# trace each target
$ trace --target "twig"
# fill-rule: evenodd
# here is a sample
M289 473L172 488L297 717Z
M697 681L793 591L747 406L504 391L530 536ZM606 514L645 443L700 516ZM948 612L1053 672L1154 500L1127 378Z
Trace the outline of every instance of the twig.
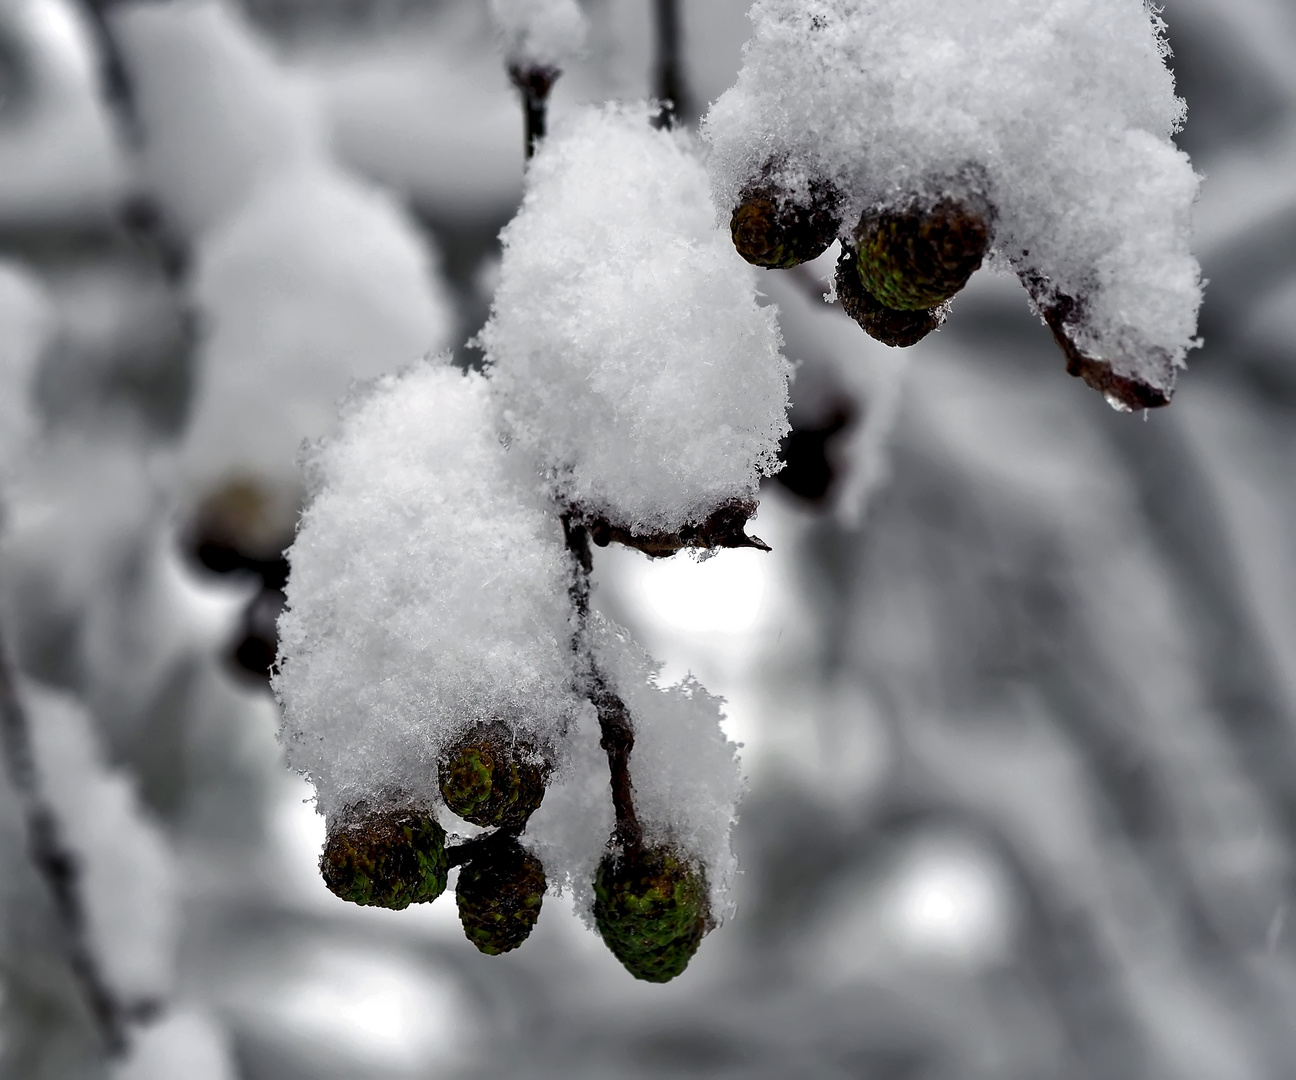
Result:
M653 85L654 96L659 103L659 111L654 120L654 127L670 129L682 117L691 115L691 105L683 74L682 31L678 0L654 0L655 13L656 51Z
M546 66L524 68L515 64L509 66L508 73L513 85L519 90L523 104L525 123L526 155L527 161L532 158L547 129L547 108L548 98L554 83L561 74L559 69Z
M45 800L39 778L27 715L18 695L16 683L4 639L0 635L0 737L7 775L23 807L30 859L51 893L56 915L64 933L69 966L109 1055L117 1058L127 1050L127 1022L129 1015L108 984L89 940L85 906L80 890L82 879L77 857L64 843L56 813Z
M600 745L608 756L611 792L616 822L615 840L626 855L632 857L643 852L643 835L633 801L633 784L630 771L630 759L634 744L634 729L629 709L599 671L588 636L589 596L589 577L592 571L592 554L588 529L569 514L562 518L567 547L577 567L570 593L578 622L573 644L583 666L589 698L596 708L601 732Z

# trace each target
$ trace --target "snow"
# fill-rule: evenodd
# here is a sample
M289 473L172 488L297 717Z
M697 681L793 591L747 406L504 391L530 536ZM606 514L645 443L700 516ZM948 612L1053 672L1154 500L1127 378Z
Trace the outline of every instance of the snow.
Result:
M385 377L347 407L339 434L316 448L307 465L314 489L289 556L288 609L280 621L280 666L274 685L284 707L284 740L289 762L315 781L321 811L329 815L358 799L398 794L437 804L437 750L475 720L498 719L559 760L558 746L579 703L573 692L568 558L557 518L544 505L537 485L496 437L485 378L427 361L396 377Z
M579 52L584 44L587 28L585 17L575 0L490 0L490 10L508 63L523 68L560 68L570 58Z
M531 162L523 207L501 236L504 248L500 279L490 319L480 336L491 369L504 431L513 445L532 456L549 478L557 500L639 533L674 530L702 520L727 501L754 499L760 478L776 470L775 456L786 425L788 367L782 358L774 314L757 303L754 273L734 252L727 233L717 229L704 168L688 136L650 129L646 104L584 109L557 127Z
M983 178L997 213L994 248L1018 268L1045 276L1054 290L1082 300L1084 309L1067 330L1083 350L1108 361L1116 372L1167 390L1194 339L1201 289L1199 267L1189 251L1190 211L1199 183L1187 159L1169 140L1186 115L1165 62L1164 26L1140 0L1001 0L970 5L944 0L757 0L751 12L754 29L737 83L714 104L704 123L718 205L726 217L744 188L767 169L790 192L804 192L811 180L827 180L844 195L843 236L869 207L938 199L958 188L954 178L971 170Z

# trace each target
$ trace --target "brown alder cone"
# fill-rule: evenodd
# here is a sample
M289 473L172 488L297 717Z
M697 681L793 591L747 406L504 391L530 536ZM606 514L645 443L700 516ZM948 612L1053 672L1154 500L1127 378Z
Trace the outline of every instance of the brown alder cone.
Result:
M731 233L736 251L750 263L765 268L789 268L817 258L834 242L841 227L839 194L825 181L811 181L808 199L798 199L771 179L763 179L744 190L731 216Z
M521 830L544 797L549 768L534 746L517 739L503 722L493 721L470 728L455 742L443 750L438 760L439 787L448 808L460 817L479 826Z
M836 274L837 299L845 313L853 319L873 338L891 347L906 347L914 345L939 327L944 320L945 312L943 307L926 310L897 310L886 307L864 287L857 269L857 254L851 246L844 243L837 265Z
M994 219L993 207L985 197L970 189L958 196L946 195L929 206L915 200L906 206L866 210L853 233L858 257L857 268L864 288L886 307L898 310L929 310L954 297L980 266L989 247Z

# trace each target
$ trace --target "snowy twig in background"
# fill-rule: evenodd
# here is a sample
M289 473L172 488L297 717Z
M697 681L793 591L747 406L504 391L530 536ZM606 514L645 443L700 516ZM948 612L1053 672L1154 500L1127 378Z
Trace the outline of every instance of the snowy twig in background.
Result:
M526 155L529 159L546 133L548 96L565 63L582 50L587 32L586 18L575 0L491 0L491 12L505 57L509 77L521 95L524 110Z
M653 0L656 51L654 56L653 95L659 109L653 120L654 126L670 128L677 120L692 116L692 104L690 100L684 68L683 31L679 0Z
M21 800L27 831L29 857L49 889L64 934L68 961L108 1053L115 1056L126 1052L128 1012L107 981L102 965L91 944L87 918L87 903L81 892L83 881L80 864L65 842L59 820L42 792L29 722L12 669L5 640L0 635L0 737L8 779Z

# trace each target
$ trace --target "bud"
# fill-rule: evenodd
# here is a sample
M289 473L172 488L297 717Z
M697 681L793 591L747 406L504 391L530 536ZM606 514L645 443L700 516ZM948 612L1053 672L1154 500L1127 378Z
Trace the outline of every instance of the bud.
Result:
M958 293L981 264L989 245L994 211L981 195L971 194L961 198L945 197L926 209L917 200L902 210L871 210L864 213L854 233L859 256L858 273L865 288L887 307L900 310L926 310L945 302Z
M447 807L461 818L479 826L521 830L544 797L549 768L535 748L517 740L503 723L494 722L473 727L457 742L442 752L438 762L439 786Z
M767 268L789 268L816 258L826 250L836 238L841 224L839 213L840 198L831 186L822 181L812 181L809 186L809 200L797 199L772 181L764 180L746 189L731 216L731 233L736 250L748 263Z
M844 312L852 318L873 338L891 347L906 347L914 345L940 326L946 316L943 306L925 310L898 310L886 307L864 286L857 268L857 254L850 245L843 244L836 271L836 286L837 298Z
M393 808L377 811L353 806L346 821L331 825L320 863L321 874L328 888L339 898L357 904L401 910L412 904L433 901L445 890L449 865L444 845L446 834L440 825L426 813L408 808Z
M608 948L635 978L652 982L667 982L683 972L711 926L705 873L688 865L667 846L658 846L634 855L608 854L600 863L594 880L594 914L598 930Z
M482 953L493 956L515 949L526 940L538 920L546 887L546 880L542 862L510 836L487 846L460 870L456 891L456 900L465 935Z

